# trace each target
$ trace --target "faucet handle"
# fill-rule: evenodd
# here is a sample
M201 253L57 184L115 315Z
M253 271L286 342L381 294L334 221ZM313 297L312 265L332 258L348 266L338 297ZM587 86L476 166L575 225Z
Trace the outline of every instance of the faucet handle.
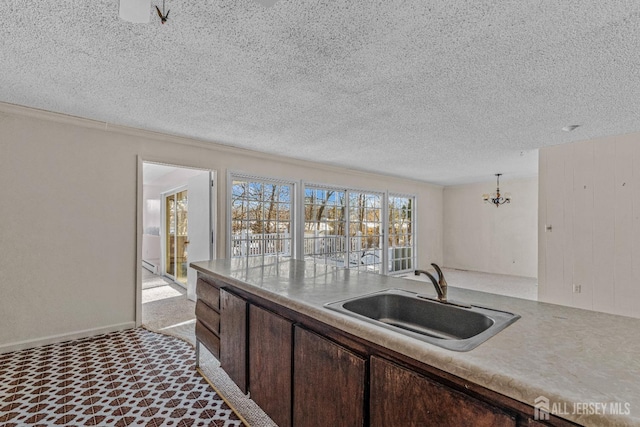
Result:
M431 263L432 267L435 269L438 276L438 282L441 286L446 287L447 285L447 283L444 277L444 275L441 269L437 264L433 263Z

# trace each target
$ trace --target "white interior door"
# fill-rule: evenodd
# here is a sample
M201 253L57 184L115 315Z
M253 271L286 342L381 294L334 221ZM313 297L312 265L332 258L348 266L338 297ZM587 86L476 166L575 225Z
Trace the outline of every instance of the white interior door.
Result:
M212 259L212 194L213 184L211 172L204 172L189 179L188 184L189 205L188 210L188 223L187 230L189 243L187 251L187 262L205 261ZM187 271L187 298L194 301L196 300L195 292L196 288L197 272L193 269L189 267Z

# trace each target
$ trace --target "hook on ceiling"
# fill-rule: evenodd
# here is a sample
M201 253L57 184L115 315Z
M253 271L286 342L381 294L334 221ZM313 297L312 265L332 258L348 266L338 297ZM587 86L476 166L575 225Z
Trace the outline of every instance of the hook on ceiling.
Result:
M157 5L155 7L158 15L161 20L161 23L164 24L168 19L169 14L170 10L167 10L165 14L165 0L163 0L163 7L161 12L159 8Z

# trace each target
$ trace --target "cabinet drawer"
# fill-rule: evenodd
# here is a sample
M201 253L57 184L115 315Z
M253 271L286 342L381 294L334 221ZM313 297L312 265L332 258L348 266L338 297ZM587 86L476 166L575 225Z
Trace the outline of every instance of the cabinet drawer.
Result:
M218 359L220 358L220 338L207 328L204 324L199 321L196 322L195 331L196 337L212 354L212 355Z
M220 292L219 288L201 278L198 278L197 283L196 290L196 294L198 299L204 302L210 307L218 311L220 307Z
M220 332L220 314L214 310L206 304L201 300L199 300L196 305L195 311L196 319L202 323L210 330L219 336Z

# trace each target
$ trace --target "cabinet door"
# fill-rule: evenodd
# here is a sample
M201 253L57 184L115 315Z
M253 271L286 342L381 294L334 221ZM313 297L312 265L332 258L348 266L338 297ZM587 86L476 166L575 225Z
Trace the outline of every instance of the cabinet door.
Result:
M319 336L300 327L295 326L293 400L293 425L297 427L356 426L364 426L364 392L366 368L366 360L335 343Z
M247 302L241 298L221 288L220 297L220 363L222 368L243 392L247 394Z
M249 312L249 386L251 397L279 427L291 427L291 394L293 326L291 322L277 315L263 309L250 305Z
M424 426L455 427L471 425L479 427L511 427L516 425L516 419L499 409L437 383L412 371L381 358L372 355L371 360L370 405L371 427L408 426Z

